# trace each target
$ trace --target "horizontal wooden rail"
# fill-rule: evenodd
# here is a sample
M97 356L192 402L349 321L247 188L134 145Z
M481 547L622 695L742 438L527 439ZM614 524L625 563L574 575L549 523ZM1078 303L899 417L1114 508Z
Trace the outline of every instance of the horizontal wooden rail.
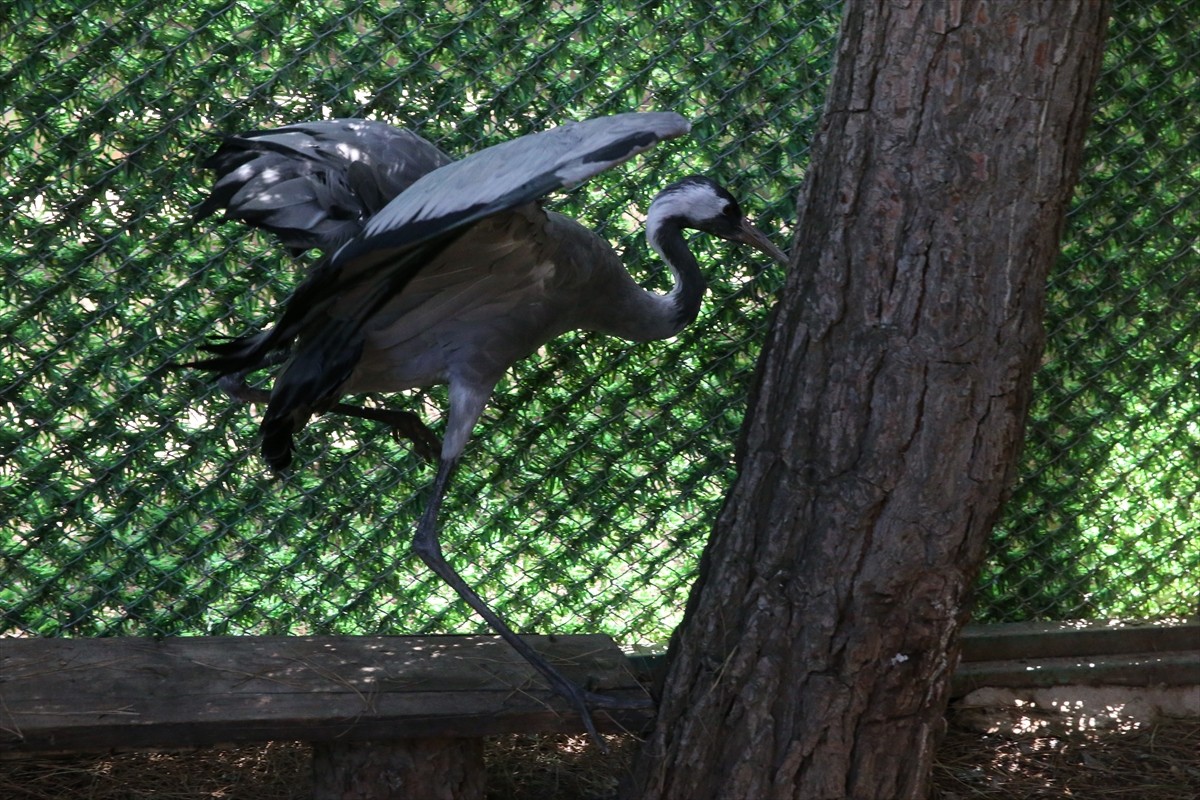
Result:
M322 742L408 738L459 738L518 732L582 732L581 721L509 646L491 636L362 637L221 637L62 639L0 638L0 756L37 752L103 751L115 748L179 748L285 739ZM1028 624L969 626L963 636L963 659L954 677L953 694L957 697L982 686L1039 687L1065 685L1200 686L1200 622L1153 625L1085 624ZM578 683L621 699L644 698L646 709L596 712L596 721L603 731L644 730L652 719L649 696L638 681L661 669L662 657L626 657L607 636L526 637L541 652Z
M115 748L176 748L277 740L332 741L474 737L515 732L581 732L580 719L505 642L493 636L361 637L314 637L221 637L57 639L0 638L0 755L39 752L104 751ZM653 719L649 697L633 676L626 658L607 635L558 637L530 636L526 639L567 676L595 691L623 699L645 698L646 709L595 712L595 722L602 731L641 730Z
M1149 623L1132 623L1116 621L1082 622L1038 622L983 625L967 625L962 640L962 660L966 662L1132 653L1174 652L1200 649L1200 619L1185 622Z
M1024 623L969 625L963 630L961 660L952 680L952 697L960 697L982 686L1029 688L1069 685L1112 686L1200 686L1200 621L1153 623L1094 622ZM641 654L629 659L648 684L662 678L666 658L661 654Z
M508 645L493 636L321 637L243 637L56 639L0 638L0 757L136 749L173 749L280 740L313 743L314 798L485 798L482 736L507 733L582 732L582 722ZM953 678L956 697L980 687L1038 687L1067 685L1200 686L1200 623L1169 625L1035 625L971 626L963 635L963 660ZM569 678L596 691L622 699L647 701L645 708L594 713L601 731L643 731L653 719L650 698L634 674L660 671L663 658L625 657L607 636L525 637Z
M1116 622L1062 623L1018 623L1003 625L969 626L963 636L962 659L953 679L953 695L957 697L983 687L1040 688L1063 686L1118 686L1131 687L1166 686L1200 686L1200 621L1154 624L1132 624ZM1200 715L1200 687L1195 709L1180 709L1181 714Z

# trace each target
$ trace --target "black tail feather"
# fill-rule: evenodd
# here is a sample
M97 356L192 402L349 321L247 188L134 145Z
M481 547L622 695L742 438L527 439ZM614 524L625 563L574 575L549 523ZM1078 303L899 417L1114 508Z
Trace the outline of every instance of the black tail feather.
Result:
M354 320L325 319L324 324L300 340L286 368L279 374L274 383L269 404L260 427L262 435L262 456L276 472L285 471L292 461L294 450L293 436L305 426L314 412L324 412L338 402L341 388L349 378L361 355L363 339Z
M223 341L211 341L199 346L202 350L215 355L215 357L171 364L174 369L190 368L214 372L220 375L226 375L250 371L275 364L280 360L275 354L275 348L269 346L268 340L269 332L261 332Z
M287 471L293 460L295 450L294 435L306 424L309 414L294 409L292 413L278 416L267 413L260 424L261 442L261 454L272 470L277 473L283 473ZM297 418L302 413L305 418L297 423Z

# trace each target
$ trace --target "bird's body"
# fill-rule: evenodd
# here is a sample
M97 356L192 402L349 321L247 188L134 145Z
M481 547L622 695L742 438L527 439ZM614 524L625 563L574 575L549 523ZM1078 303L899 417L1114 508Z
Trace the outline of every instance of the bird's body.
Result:
M550 339L576 326L561 301L593 287L597 273L608 273L608 264L590 257L564 264L556 243L564 232L573 240L590 245L588 256L604 252L589 240L597 237L572 221L532 206L517 212L506 212L481 221L443 252L428 270L422 271L364 327L364 355L345 388L350 392L387 392L448 381L456 370L470 369L472 382L498 379L508 367ZM462 353L479 354L473 359L462 359ZM454 264L470 264L455 270Z
M342 390L346 393L389 392L447 382L455 375L475 383L496 382L513 363L570 329L595 331L637 341L667 338L684 326L666 320L659 331L636 324L648 306L666 303L664 296L638 288L606 240L568 217L530 205L518 211L496 215L477 224L418 275L364 326L364 354ZM584 310L573 303L578 297L592 297L597 301ZM470 267L455 269L453 265L470 263Z
M586 705L604 702L564 680L511 631L445 561L436 534L438 508L469 436L497 382L509 367L563 332L583 328L640 342L672 336L695 318L706 285L680 231L695 228L752 245L783 262L783 254L745 220L734 198L707 178L689 177L664 189L652 204L647 217L647 238L675 274L675 287L665 295L643 289L633 280L608 242L570 218L543 209L537 199L553 189L572 186L664 139L687 132L688 124L675 114L628 114L571 124L504 143L454 163L415 135L376 123L348 120L294 126L231 139L210 162L220 178L202 213L225 207L228 216L270 230L294 251L318 247L326 252L270 329L210 348L218 356L193 365L238 377L288 357L272 388L262 424L264 456L275 469L285 469L292 459L293 437L315 412L356 413L339 399L348 394L393 392L448 383L450 404L433 493L413 540L416 552L580 710L591 729Z

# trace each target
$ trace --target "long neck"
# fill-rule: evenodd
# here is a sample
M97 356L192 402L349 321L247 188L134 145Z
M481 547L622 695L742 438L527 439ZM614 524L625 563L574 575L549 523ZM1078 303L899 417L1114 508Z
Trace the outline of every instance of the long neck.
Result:
M675 220L656 217L653 207L646 228L648 241L657 254L669 265L675 285L665 294L645 289L636 282L607 241L572 220L551 213L551 217L570 227L570 234L579 242L576 257L594 264L585 269L596 276L588 289L588 301L576 308L563 330L577 327L601 332L634 341L649 341L670 338L696 319L706 287L697 262L684 241L680 226Z
M699 311L706 288L706 284L697 262L683 237L681 226L673 219L648 219L647 237L651 246L668 265L675 280L675 284L668 294L662 297L664 308L663 313L670 315L671 332L667 336L673 335L694 321Z
M674 278L674 286L665 295L641 287L618 261L615 253L608 249L613 265L610 280L592 306L591 320L585 327L634 341L648 341L671 338L697 317L706 285L695 258L687 247L679 226L671 220L654 225L647 225L647 237L652 247L668 265Z

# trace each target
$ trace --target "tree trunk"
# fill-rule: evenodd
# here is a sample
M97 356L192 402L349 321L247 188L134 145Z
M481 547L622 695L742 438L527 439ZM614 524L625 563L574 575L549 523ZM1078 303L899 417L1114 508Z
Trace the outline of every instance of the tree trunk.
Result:
M1043 298L1078 166L1108 10L1104 1L848 0L827 106L799 203L794 263L762 355L739 452L740 473L718 521L683 623L674 640L657 725L638 759L632 796L648 799L923 798L974 579L1015 469L1034 370L1041 354Z

